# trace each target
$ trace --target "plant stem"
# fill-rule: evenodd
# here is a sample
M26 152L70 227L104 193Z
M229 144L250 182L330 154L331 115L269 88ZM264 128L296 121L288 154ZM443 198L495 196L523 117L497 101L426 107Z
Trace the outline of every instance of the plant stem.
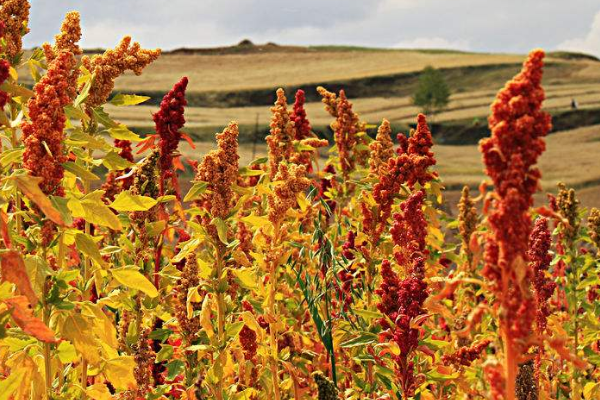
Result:
M216 264L217 268L216 272L217 284L216 290L217 296L217 308L218 330L218 343L219 351L222 351L225 339L224 336L225 314L223 294L221 291L221 284L220 284L223 267L222 263L223 261L223 256L221 251L222 245L217 237L216 252ZM221 400L224 386L223 378L218 381L217 399Z
M20 235L22 228L22 216L20 215L21 209L21 195L19 190L15 188L15 199L16 221L16 225L17 235ZM11 127L11 145L14 150L18 147L18 141L16 129L17 128ZM14 114L14 109L15 108L11 107L11 113ZM13 119L15 118L13 114Z
M89 265L91 261L83 253L83 273L82 275L84 284L83 301L87 301L89 298L88 282L89 280L90 266ZM85 391L87 384L87 379L88 365L87 360L83 359L82 364L81 385ZM88 194L91 189L90 183L87 179L84 182L84 194ZM86 235L91 235L91 224L86 220L84 230ZM92 156L92 151L88 148L88 157L91 158ZM89 164L86 160L86 169L90 170Z
M52 379L51 352L51 347L50 343L46 342L44 344L44 360L46 384L46 388L48 399L52 398L51 397L52 389ZM50 325L49 324L50 316L50 309L44 298L43 307L43 321L46 326ZM44 297L47 295L44 293ZM43 290L46 292L46 289Z
M271 354L271 369L274 397L275 400L280 400L278 368L278 350L276 336L276 324L271 321L269 327ZM277 281L277 266L274 260L270 263L269 276L269 284L268 311L272 319L275 315L275 289ZM273 247L277 247L280 235L280 227L278 223L274 225Z
M504 365L505 369L505 377L506 383L505 400L515 400L516 382L517 370L516 355L514 351L514 345L508 334L504 328L502 334L504 345L504 349L505 361Z

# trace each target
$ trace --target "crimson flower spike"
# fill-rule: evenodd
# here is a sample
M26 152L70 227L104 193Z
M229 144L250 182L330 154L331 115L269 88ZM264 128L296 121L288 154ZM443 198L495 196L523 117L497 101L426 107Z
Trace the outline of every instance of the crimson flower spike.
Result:
M177 196L178 195L176 175L174 171L174 163L179 142L184 135L180 132L185 123L184 108L187 104L185 97L185 93L188 82L188 77L183 77L164 97L160 104L160 110L153 115L153 118L159 138L159 169L160 173L159 188L160 195L165 195L165 182L171 180Z

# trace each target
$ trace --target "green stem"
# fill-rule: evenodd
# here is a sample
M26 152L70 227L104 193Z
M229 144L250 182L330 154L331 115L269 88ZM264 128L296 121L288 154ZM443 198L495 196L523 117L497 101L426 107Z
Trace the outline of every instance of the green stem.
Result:
M17 235L20 235L22 230L22 225L21 206L21 195L19 190L15 188L15 199L16 221L16 225ZM16 128L12 127L10 128L11 134L11 145L14 150L18 147L18 141ZM11 114L15 113L14 112L14 107L11 107ZM14 115L13 118L14 120Z
M276 336L276 324L271 322L269 326L270 334L271 362L271 370L274 396L274 400L280 400L281 397L279 387L278 360L278 350ZM270 287L268 301L268 309L271 319L276 315L275 304L275 290L277 282L277 266L274 261L270 263L269 278ZM280 236L280 228L278 223L274 225L273 247L277 248Z

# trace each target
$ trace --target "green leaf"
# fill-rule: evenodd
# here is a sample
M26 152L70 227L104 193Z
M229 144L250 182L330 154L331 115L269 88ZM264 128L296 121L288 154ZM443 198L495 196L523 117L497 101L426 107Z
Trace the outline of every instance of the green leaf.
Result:
M73 162L69 161L62 164L66 171L68 171L85 181L95 181L100 179L99 177L83 167Z
M150 99L150 97L146 96L131 95L121 94L119 93L112 98L109 102L113 105L118 106L130 106L140 104Z
M227 226L223 220L220 218L217 217L213 218L212 222L215 226L217 230L217 233L219 238L222 243L227 244Z
M169 345L162 345L162 347L160 351L156 354L156 359L155 363L158 363L169 359L173 356L174 352L174 350L173 346Z
M266 163L268 161L268 157L260 157L262 158L258 158L251 162L250 165L257 165Z
M183 199L184 202L192 201L197 199L206 191L207 187L207 182L203 182L201 181L199 182L195 182L190 189Z
M76 108L71 105L68 105L64 107L64 111L67 116L68 117L73 119L82 120L88 120L89 116L79 108Z
M159 328L154 330L150 333L149 338L155 340L159 340L163 342L169 338L169 337L173 332L172 330L163 328Z
M258 176L264 174L264 171L262 170L257 170L251 169L247 167L243 167L239 169L239 175L243 177L254 176Z
M93 108L93 114L95 119L100 123L107 128L111 128L120 126L119 125L119 124L110 118L110 116L106 113L102 107L97 107Z
M124 191L119 193L109 207L117 211L146 211L150 209L155 206L158 202L154 198L138 195L133 195L128 191Z
M61 215L63 220L67 226L72 225L73 221L72 217L67 205L69 200L63 197L55 196L50 196L51 203L54 207Z
M367 310L362 310L359 309L355 310L355 313L360 316L367 320L382 318L383 318L383 314L380 313L375 311Z
M361 334L346 341L340 344L341 348L345 348L361 346L378 342L378 337L376 334L369 332L361 332Z
M584 349L584 353L587 361L597 366L600 366L600 354L599 354L594 351L588 346L587 345Z
M22 148L18 148L16 149L4 150L0 156L0 164L4 167L8 166L12 164L21 160L22 160L24 149Z
M102 164L108 169L112 171L119 170L123 170L132 167L134 164L123 158L118 153L111 149L105 156L102 161Z
M227 337L232 338L237 336L245 324L245 322L244 321L240 321L226 326L226 333Z
M167 379L172 380L178 375L180 374L180 371L182 371L185 365L183 361L179 360L175 360L167 364Z
M104 261L96 243L90 235L84 233L78 232L75 236L75 242L78 250L80 251L94 261L99 265L103 267L107 265Z
M111 271L112 275L118 282L127 287L141 291L149 296L153 298L158 296L159 293L152 283L134 267L123 267L125 268L113 269Z
M76 108L80 106L88 98L91 87L94 80L94 78L92 75L91 79L88 79L83 88L76 98L73 103L73 106Z
M115 139L123 140L127 140L135 142L143 141L141 137L132 131L128 129L125 125L121 124L116 127L109 128L108 131L109 135Z

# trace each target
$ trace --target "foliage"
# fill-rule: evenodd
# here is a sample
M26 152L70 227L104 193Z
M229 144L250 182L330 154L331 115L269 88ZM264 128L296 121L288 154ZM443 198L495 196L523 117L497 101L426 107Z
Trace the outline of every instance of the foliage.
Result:
M335 134L325 166L316 149L328 145L313 134L300 91L290 111L284 91L279 89L270 127L268 156L240 166L237 122L230 122L216 137L216 149L184 166L178 150L185 135L186 77L173 84L154 116L157 132L140 137L107 114L103 104L133 108L147 98L128 94L110 95L116 77L130 69L139 74L159 54L127 39L104 54L78 63L79 15L69 12L55 43L24 58L19 47L26 23L1 40L2 62L0 185L0 399L337 399L397 399L514 398L595 399L600 395L600 305L600 216L580 208L575 191L562 185L546 207L531 208L540 175L535 165L551 120L541 109L543 52L532 51L521 72L500 91L489 121L493 136L480 144L493 190L483 183L476 198L465 188L456 220L444 212L443 184L435 169L435 149L425 115L417 115L417 129L393 143L389 121L384 120L373 139L346 95L319 88ZM191 169L195 176L187 193L180 193L180 170ZM26 64L36 85L29 91L15 71Z
M421 108L423 113L426 115L437 113L441 111L448 105L450 96L450 90L442 74L439 70L427 65L420 74L417 88L412 98L413 104Z

